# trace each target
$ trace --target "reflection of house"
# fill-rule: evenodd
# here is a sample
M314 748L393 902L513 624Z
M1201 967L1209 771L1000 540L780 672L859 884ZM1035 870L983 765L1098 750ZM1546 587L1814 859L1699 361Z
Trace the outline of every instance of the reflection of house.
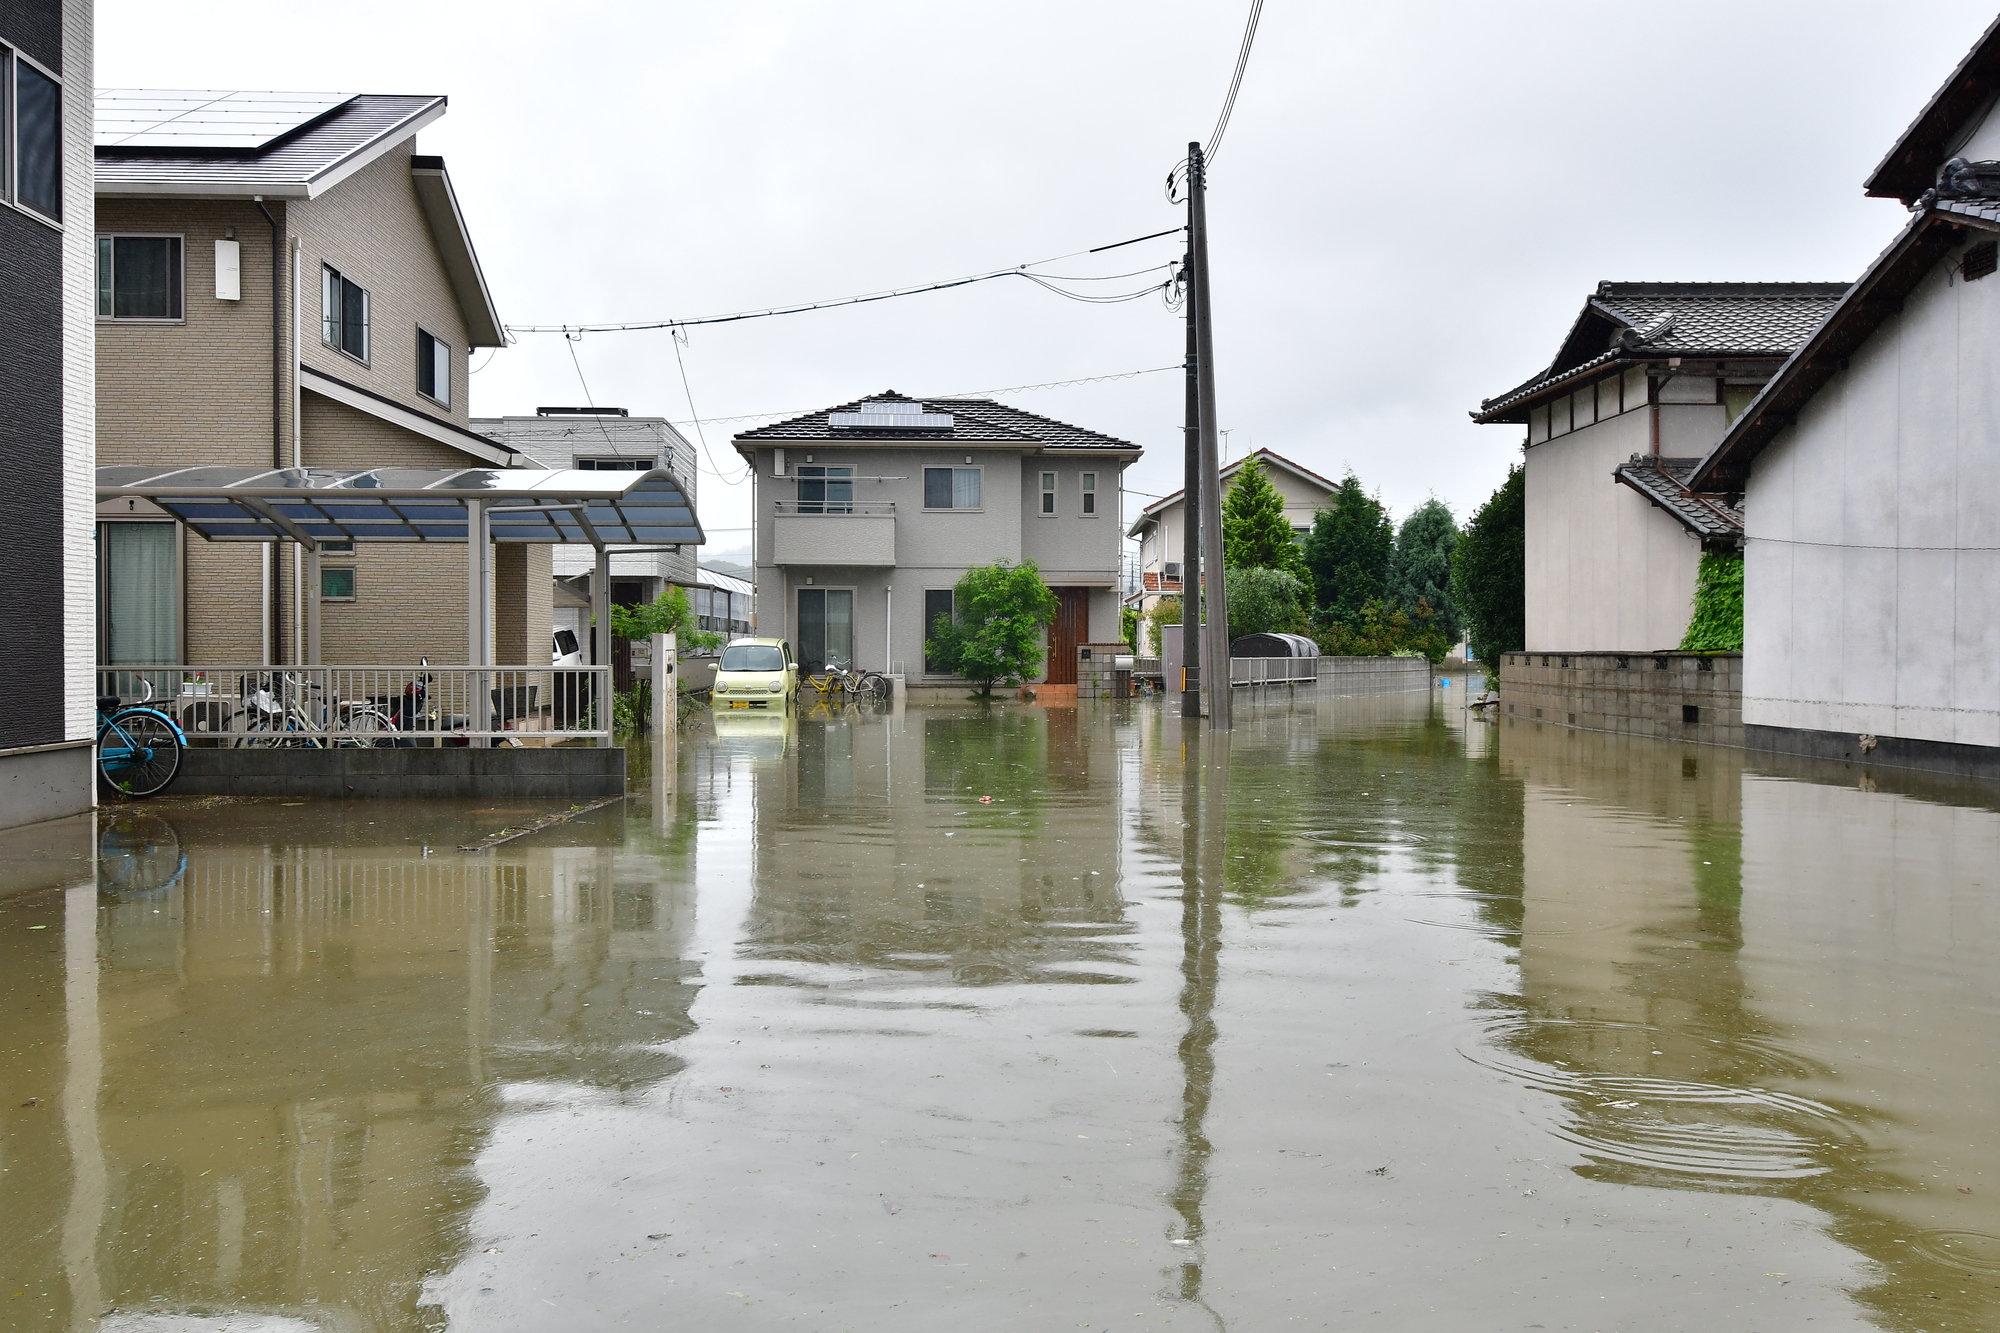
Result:
M1749 747L2000 776L2000 438L2000 280L1994 280L2000 223L2000 24L1995 24L1867 181L1868 194L1899 199L1914 210L1908 224L1701 463L1697 484L1744 493L1748 519L1743 718Z
M514 465L520 456L469 428L467 351L506 343L443 159L416 154L415 135L445 113L444 97L103 90L96 106L97 394L100 464L431 468ZM298 548L201 542L139 500L116 500L99 509L103 661L246 663L302 660L309 601L321 600L322 657L336 661L461 660L467 652L465 546L377 543L359 550L322 547L320 587L307 587L309 563ZM515 543L496 551L493 605L500 662L546 660L550 593L546 547Z
M1050 640L1048 680L1074 685L1077 644L1118 639L1122 470L1142 453L1135 445L983 399L914 401L893 392L743 433L733 442L756 478L754 561L760 634L791 639L801 662L813 668L832 657L855 666L948 680L923 660L927 626L951 612L954 585L970 566L1034 560L1060 601Z
M11 688L8 706L0 715L0 827L85 811L93 801L93 620L91 351L93 286L90 228L91 0L0 6L0 467L8 478L0 508L0 640L4 640Z
M1689 490L1687 474L1785 358L1808 336L1847 288L1842 283L1603 283L1587 300L1548 368L1472 413L1478 423L1512 423L1526 427L1526 649L1531 652L1649 651L1677 648L1690 620L1697 567L1704 547L1736 548L1742 517L1727 498Z
M1179 490L1147 506L1129 527L1125 537L1139 541L1139 587L1125 598L1126 604L1137 608L1143 616L1164 597L1181 594L1182 574L1184 493ZM1301 539L1310 528L1316 512L1327 505L1337 485L1269 449L1260 449L1223 467L1219 475L1225 491L1250 457L1262 463L1266 476L1284 498L1286 517Z

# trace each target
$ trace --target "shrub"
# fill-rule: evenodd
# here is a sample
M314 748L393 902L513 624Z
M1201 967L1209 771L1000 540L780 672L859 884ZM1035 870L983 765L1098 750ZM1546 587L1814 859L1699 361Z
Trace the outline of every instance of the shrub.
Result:
M1741 652L1744 640L1744 562L1741 553L1704 552L1700 562L1694 596L1693 616L1680 647L1683 652Z
M926 644L926 654L944 668L979 685L981 697L990 697L996 680L1024 679L1038 672L1045 658L1042 633L1053 623L1058 603L1054 592L1041 580L1036 562L1026 561L1018 566L1005 560L971 569L955 584L953 619L938 619Z
M1229 638L1233 640L1248 634L1281 632L1304 633L1308 627L1306 614L1301 604L1305 593L1305 584L1288 571L1271 568L1230 568L1225 571L1225 583Z

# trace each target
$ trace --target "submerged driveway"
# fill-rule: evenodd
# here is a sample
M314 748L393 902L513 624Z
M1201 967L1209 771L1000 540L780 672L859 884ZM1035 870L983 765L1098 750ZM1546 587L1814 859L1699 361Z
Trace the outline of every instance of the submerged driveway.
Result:
M632 799L474 854L458 847L546 812L536 805L173 801L100 813L97 879L0 899L0 1327L95 1329L1277 1329L1988 1329L2000 1323L2000 1157L1996 1157L2000 824L1991 793L1808 768L1746 773L1740 754L1477 720L1427 696L1240 706L1232 742L1184 747L1178 718L1151 704L703 718L670 764L637 755Z

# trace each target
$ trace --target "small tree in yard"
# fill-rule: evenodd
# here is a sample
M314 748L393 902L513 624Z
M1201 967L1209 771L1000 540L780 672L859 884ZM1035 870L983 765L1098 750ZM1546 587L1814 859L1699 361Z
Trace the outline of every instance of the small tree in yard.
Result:
M699 630L684 588L669 584L652 603L629 607L614 604L611 609L612 632L615 638L629 640L649 640L653 635L669 633L677 635L677 647L682 650L703 650L718 647L726 640L723 634Z
M1308 627L1306 614L1301 604L1305 593L1305 583L1287 571L1271 568L1231 568L1224 571L1230 640L1256 633L1304 633Z
M1263 568L1283 571L1302 581L1310 577L1303 554L1285 512L1284 498L1269 479L1260 460L1253 456L1244 463L1223 499L1222 514L1225 565L1228 569Z
M1319 510L1305 542L1304 557L1311 574L1318 623L1357 625L1364 605L1388 595L1387 583L1395 536L1388 514L1381 504L1366 493L1351 471L1337 488L1327 507Z
M1452 555L1452 596L1468 625L1473 656L1496 674L1501 654L1522 650L1525 640L1525 477L1522 465L1513 466L1504 484L1474 513Z
M1149 626L1147 652L1152 653L1164 653L1164 637L1162 631L1164 626L1181 624L1183 620L1182 600L1178 597L1170 596L1161 599L1145 616L1145 623Z
M955 585L953 619L938 619L926 644L926 653L944 668L979 685L981 698L990 697L996 681L1022 679L1038 671L1045 658L1042 635L1054 620L1058 603L1054 592L1041 580L1037 563L1028 560L1017 566L1003 559L991 565L971 568Z
M1443 502L1433 498L1414 510L1398 529L1389 580L1391 597L1404 612L1415 618L1420 602L1431 611L1431 628L1443 635L1448 645L1458 644L1464 626L1450 592L1452 555L1460 536L1453 514Z

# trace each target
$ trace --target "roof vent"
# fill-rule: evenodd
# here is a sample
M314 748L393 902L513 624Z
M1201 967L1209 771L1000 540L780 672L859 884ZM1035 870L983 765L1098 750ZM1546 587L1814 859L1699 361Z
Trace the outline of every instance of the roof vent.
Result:
M948 413L926 413L921 402L901 399L868 401L860 403L857 411L828 413L829 428L877 431L926 430L951 430L954 417Z

